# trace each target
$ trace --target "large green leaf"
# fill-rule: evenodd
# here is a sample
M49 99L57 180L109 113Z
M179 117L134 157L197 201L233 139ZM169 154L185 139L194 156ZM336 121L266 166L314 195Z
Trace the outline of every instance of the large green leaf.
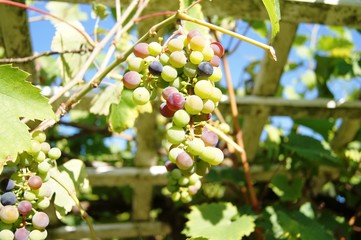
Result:
M182 232L193 239L205 238L211 240L230 240L241 239L242 237L250 235L255 229L254 217L244 215L240 216L236 207L229 203L222 202L218 203L204 204L191 207L191 212L187 216L188 220L186 224L186 229Z
M273 39L279 31L280 29L279 21L281 20L281 16L280 9L279 0L262 0L263 4L264 4L270 19L271 24L272 28L272 35L271 33L272 39Z
M19 118L27 118L32 120L36 119L41 120L55 118L54 113L46 98L41 95L39 89L33 86L28 82L24 80L29 76L29 74L17 68L15 68L10 65L0 65L0 123L0 174L1 172L6 160L15 160L17 153L24 151L30 147L30 141L31 137L27 126L21 122Z
M70 212L72 208L76 205L73 197L76 197L76 195L89 189L89 183L87 179L87 174L84 163L80 160L76 159L72 159L65 163L61 166L57 168L51 169L51 177L50 181L53 187L54 193L55 194L54 201L55 208L57 217L60 219ZM69 192L75 195L70 197Z

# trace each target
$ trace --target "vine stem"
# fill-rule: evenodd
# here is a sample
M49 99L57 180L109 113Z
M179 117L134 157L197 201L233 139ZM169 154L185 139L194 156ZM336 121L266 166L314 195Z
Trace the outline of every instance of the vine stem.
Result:
M220 138L233 147L234 147L234 149L240 153L243 153L244 151L244 149L237 144L233 139L217 128L213 126L210 124L205 124L205 127L209 130L217 134Z
M277 61L277 59L274 48L271 46L260 42L242 35L238 34L234 32L218 26L198 19L192 17L183 12L179 11L178 10L177 16L178 14L179 19L192 22L206 27L215 31L221 32L225 34L229 35L235 38L242 40L259 47L267 51L270 57L275 61Z
M65 182L61 179L60 172L57 171L56 174L52 174L51 178L61 186L68 194L71 197L75 204L78 208L80 212L80 214L82 218L86 223L88 226L92 240L97 240L96 234L93 226L91 218L81 205L79 200L76 195L74 189L73 191L71 190L62 182Z
M57 20L66 24L81 34L89 44L93 47L95 46L95 44L93 40L91 39L89 35L72 24L63 19L52 14L43 10L30 6L28 6L24 4L8 0L0 0L0 4L5 4L13 6L31 10L45 15Z

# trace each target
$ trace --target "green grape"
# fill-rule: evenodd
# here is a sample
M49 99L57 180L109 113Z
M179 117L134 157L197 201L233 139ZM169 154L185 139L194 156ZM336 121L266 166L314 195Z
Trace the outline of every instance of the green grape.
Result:
M198 138L194 138L188 142L187 148L187 152L195 156L197 156L201 154L205 146L205 145L202 139Z
M182 191L181 196L181 200L183 203L187 203L191 202L192 199L188 192L189 191Z
M212 48L213 47L208 46L204 46L206 47L202 50L203 58L204 56L204 61L209 61L213 58L214 54L214 52Z
M185 140L186 136L185 132L182 128L175 126L173 126L167 130L166 136L168 141L173 144L179 144Z
M189 185L195 185L198 180L199 182L199 176L196 174L192 174L189 178Z
M39 163L43 162L46 158L46 154L44 152L40 151L39 150L38 155L37 153L34 157L34 160Z
M35 140L31 140L31 145L29 150L28 151L29 154L34 155L38 153L40 150L41 152L41 143Z
M198 51L192 51L189 57L190 62L196 65L197 65L203 61L204 60L204 56L203 56L202 52Z
M46 134L44 132L40 131L34 131L36 132L32 133L32 139L38 141L40 143L45 142L46 138Z
M178 184L181 186L187 186L189 183L189 178L184 176L183 176L178 180Z
M177 202L179 201L181 196L180 192L173 192L171 195L171 197L172 201Z
M169 59L169 62L173 67L177 68L181 68L187 63L187 59L183 52L179 51L174 51L176 52L172 52Z
M142 58L133 56L127 58L128 69L131 71L140 72L145 68L145 62Z
M212 92L213 86L211 82L206 80L201 80L197 82L194 87L194 91L196 95L203 99L205 99L209 98Z
M188 124L190 120L190 116L185 110L181 109L174 113L173 120L174 125L178 126L179 127L184 127Z
M0 217L1 221L7 224L11 224L15 222L19 217L19 213L17 207L12 205L9 205L2 207L0 211Z
M167 65L163 67L163 72L162 70L161 76L165 81L170 82L174 81L177 78L178 74L177 70L174 67Z
M212 91L211 89L211 95L210 93L209 99L213 101L213 102L217 104L221 99L223 94L222 93L220 89L216 87L213 87Z
M134 101L137 105L143 105L149 102L150 98L150 94L148 90L144 87L139 87L135 89L132 94L132 97Z
M169 58L170 54L166 53L162 53L159 58L160 63L164 66L168 64L169 62Z
M182 79L178 77L176 79L169 84L169 86L175 87L175 88L179 89L183 86L182 83Z
M193 51L201 51L201 53L206 45L206 42L204 38L201 36L196 36L192 37L192 38L189 43L190 47Z
M173 148L169 151L168 156L169 160L174 163L176 163L176 159L179 153L183 151L183 149L176 147L174 148Z
M184 67L183 69L183 73L188 77L194 77L197 73L197 66L191 63L192 62L187 62Z
M187 112L192 115L196 115L196 114L200 113L203 108L203 102L201 98L196 95L191 95L186 98L185 104L184 106Z
M209 100L203 100L203 104L202 113L208 114L213 112L215 109L215 105L213 101L208 99Z
M181 178L182 176L182 172L178 169L173 169L171 172L171 177L176 180Z
M38 166L38 172L41 173L45 174L50 171L51 165L46 161L41 162Z
M157 42L151 42L151 44L150 42L148 46L148 50L150 54L150 55L154 56L158 56L161 52L162 50L162 46Z
M30 202L36 199L36 194L33 192L29 191L25 191L23 195L25 200L29 201Z
M210 146L206 146L202 152L200 156L202 160L212 165L218 165L223 161L224 157L223 151L218 148Z
M48 152L51 148L50 144L46 142L42 142L41 145L41 151L47 154Z
M0 233L0 239L3 240L13 240L14 238L14 234L11 230L5 229L6 230L1 230Z
M213 73L210 77L209 75L209 80L211 80L213 82L217 82L221 80L222 78L222 72L220 68L218 67L213 67Z
M47 238L47 234L48 235L46 230L42 230L34 229L36 230L32 230L29 235L29 240L45 240Z
M175 38L170 40L167 46L169 51L171 52L180 51L184 48L184 42L183 42L184 40L179 38Z
M49 198L45 198L47 197L38 199L37 203L36 201L36 205L39 209L43 210L49 207L50 206L50 202Z
M55 160L59 159L61 155L61 150L58 148L55 147L51 148L48 152L48 157Z

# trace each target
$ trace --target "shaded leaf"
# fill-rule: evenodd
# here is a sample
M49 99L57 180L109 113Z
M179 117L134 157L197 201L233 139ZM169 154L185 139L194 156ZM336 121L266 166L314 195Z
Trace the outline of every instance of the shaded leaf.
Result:
M274 193L279 197L281 201L289 201L293 202L298 200L301 196L302 194L302 190L304 183L304 179L300 178L295 178L290 181L288 180L287 176L283 175L277 175L273 177L271 181L270 186Z
M329 132L331 131L334 126L334 120L328 119L313 119L315 118L309 119L304 118L300 119L293 119L294 123L305 126L320 134L325 140L327 140L329 136Z
M33 86L28 82L24 80L29 76L29 74L17 68L15 68L10 65L1 65L0 68L0 123L0 174L1 172L6 160L15 160L17 153L27 150L30 146L30 141L31 137L26 124L22 123L19 118L27 118L32 120L36 119L40 120L51 119L55 118L54 113L46 98L42 96L39 89Z
M186 227L183 233L193 238L198 238L202 237L211 240L229 240L240 239L244 236L250 235L255 230L255 225L253 217L245 215L239 216L237 208L230 203L213 203L209 204L204 204L191 207L191 212L187 216L188 220L186 224Z
M109 86L103 91L92 99L90 111L92 113L102 115L108 115L109 113L111 104L115 104L119 102L120 96L123 88L123 84L121 82L117 82L114 84Z

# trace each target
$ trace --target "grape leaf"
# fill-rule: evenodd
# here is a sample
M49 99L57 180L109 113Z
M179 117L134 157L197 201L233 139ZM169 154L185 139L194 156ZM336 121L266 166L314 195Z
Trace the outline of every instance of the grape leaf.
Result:
M201 26L198 24L186 21L183 23L183 27L186 32L188 32L191 30L195 29L199 31L205 37L209 35L209 30L207 27ZM196 18L200 20L204 20L205 19L204 15L202 11L202 8L200 4L197 4L187 11L187 14L192 17ZM180 0L180 9L183 10L190 5L193 1L191 0Z
M72 159L65 163L61 166L57 168L53 168L50 173L52 178L49 180L52 185L55 194L54 201L55 208L57 217L60 219L70 212L75 205L74 199L69 195L69 191L74 194L78 194L85 191L89 188L89 183L87 179L87 174L84 163L80 160L76 159ZM72 196L76 198L76 195Z
M102 115L108 115L109 113L111 104L115 104L119 102L119 99L123 88L123 84L119 82L118 82L113 85L108 86L103 92L95 96L92 101L90 111L92 113Z
M302 193L302 189L304 184L304 179L300 178L294 178L290 183L288 180L287 176L283 175L277 175L272 178L270 185L271 189L275 192L277 196L279 196L281 201L291 201L293 202L297 200L301 197Z
M73 4L58 2L53 2L53 1L46 4L46 8L48 9L50 13L57 16L62 19L69 21L75 21L79 20L82 21L86 21L88 17L87 18L87 13L83 12L77 4ZM57 22L59 21L51 18L49 19L52 21Z
M272 39L273 39L279 31L280 29L279 20L280 22L281 16L280 9L279 0L262 0L263 3L266 9L269 16L272 28L272 35L271 33Z
M230 203L226 203L218 203L204 204L191 207L191 212L187 216L188 220L186 224L186 228L182 232L193 239L204 238L211 240L229 240L240 239L244 236L250 235L255 230L255 225L253 217L245 215L240 216L236 207Z
M14 160L17 154L29 148L31 138L27 125L23 123L18 119L24 117L32 120L36 119L41 120L55 118L54 113L46 98L41 95L39 89L33 86L28 82L24 80L29 76L29 74L21 70L10 65L1 65L0 68L0 123L0 173L1 173L6 160Z

